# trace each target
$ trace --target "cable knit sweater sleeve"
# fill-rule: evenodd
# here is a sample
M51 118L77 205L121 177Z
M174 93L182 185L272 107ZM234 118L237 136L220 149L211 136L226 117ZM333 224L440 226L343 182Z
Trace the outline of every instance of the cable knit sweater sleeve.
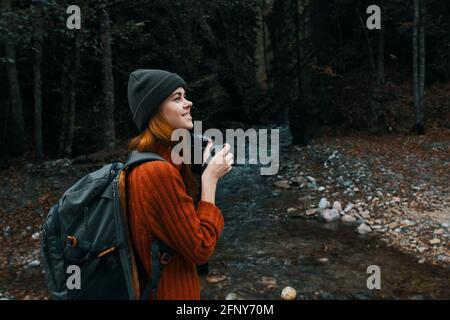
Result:
M160 161L153 161L137 167L138 187L143 207L141 211L144 226L177 252L193 263L198 264L206 262L213 253L214 249L224 225L224 220L219 208L212 203L204 201L199 202L195 209L192 198L188 195L182 178L178 170L171 163Z

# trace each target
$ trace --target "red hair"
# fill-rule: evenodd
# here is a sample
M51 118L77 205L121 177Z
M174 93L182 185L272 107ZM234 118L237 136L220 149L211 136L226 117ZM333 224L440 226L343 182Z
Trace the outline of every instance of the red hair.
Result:
M170 147L171 147L178 143L177 141L172 141L171 136L174 129L164 118L159 110L158 112L149 122L147 127L142 133L131 140L129 144L129 151L136 150L142 152L151 151L155 142L158 141ZM186 187L187 194L191 196L194 201L197 201L198 192L197 191L195 181L192 172L192 165L183 163L180 172L183 181ZM126 173L122 171L119 180L119 190L125 190L125 179ZM120 196L122 205L125 205L124 193L120 191Z

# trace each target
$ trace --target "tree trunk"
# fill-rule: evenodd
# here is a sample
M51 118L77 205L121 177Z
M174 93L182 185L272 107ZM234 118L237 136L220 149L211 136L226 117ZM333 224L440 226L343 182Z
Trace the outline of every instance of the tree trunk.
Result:
M376 74L376 69L374 59L372 46L369 35L367 31L366 25L365 25L361 16L358 10L356 8L356 12L358 17L360 21L361 27L363 28L365 37L367 42L368 47L368 51L369 59L374 74Z
M103 125L104 144L103 145L104 148L113 148L115 144L114 109L114 82L112 68L111 34L110 33L110 19L107 11L103 8L101 11L101 42L103 54L102 65L103 89L104 99L105 115Z
M384 84L385 78L384 57L384 52L385 52L384 48L385 44L384 31L384 27L383 22L381 28L379 31L378 46L377 63L377 67L378 83L382 85Z
M73 61L73 66L70 73L69 78L69 108L67 134L67 138L64 150L64 154L68 156L72 156L73 145L74 131L75 120L76 108L76 96L77 82L78 72L80 65L80 41L81 35L79 31L75 31L75 47Z
M34 70L34 104L35 102L34 111L34 129L35 139L36 157L40 162L43 158L43 149L42 126L42 85L41 74L42 52L43 32L42 13L42 9L40 4L38 3L34 9L36 10L35 19L36 31L35 29L34 49L35 53Z
M421 5L422 7L421 0L414 0L414 12L413 35L412 39L413 45L413 90L414 98L415 120L415 129L418 134L424 134L424 127L422 106L421 89L421 83L425 77L420 73L424 70L424 66L419 65L422 63L422 56L424 61L424 52L421 51L425 49L421 41L422 35L418 36L421 28ZM420 62L419 59L419 50L420 52Z
M70 71L70 54L68 48L66 47L62 73L61 78L61 85L62 107L62 123L60 133L58 151L58 158L64 157L64 152L66 148L68 127L69 125L69 115L70 117L69 108L69 101L68 97L66 93L69 88L69 81L68 79Z
M24 148L24 135L25 137L24 119L22 103L20 92L20 86L17 69L16 60L16 54L13 41L8 37L4 37L5 53L9 86L12 115L12 122L10 127L9 142L9 149L12 154L18 156L23 154ZM2 0L2 10L7 11L11 11L10 0Z
M424 126L424 97L425 75L425 0L420 0L420 7L419 42L419 101L419 108L418 131L419 134L423 134L425 129Z
M341 2L335 1L337 20L336 19L338 34L340 55L340 63L344 74L346 74L345 60L344 56L343 41L343 37L341 25L340 16L340 10L338 10L340 3Z
M266 88L268 91L270 84L270 82L268 68L267 47L266 30L265 10L266 12L265 0L262 0L262 16L261 14L262 22L262 30L263 50L264 64L266 83Z
M297 65L296 72L297 82L297 86L298 93L297 95L299 99L301 95L301 72L300 68L301 62L301 46L299 36L300 38L300 23L299 10L298 1L302 1L300 0L294 0L295 6L294 4L295 14L295 35L296 51Z

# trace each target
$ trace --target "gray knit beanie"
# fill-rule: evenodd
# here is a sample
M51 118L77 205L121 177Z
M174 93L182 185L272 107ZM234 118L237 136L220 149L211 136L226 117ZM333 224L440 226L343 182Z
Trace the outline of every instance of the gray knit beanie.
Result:
M138 69L130 74L128 85L128 98L129 104L133 117L133 119L140 132L143 132L147 126L149 121L156 113L160 104L175 90L180 87L186 88L186 83L178 74L169 72L164 70L154 69Z

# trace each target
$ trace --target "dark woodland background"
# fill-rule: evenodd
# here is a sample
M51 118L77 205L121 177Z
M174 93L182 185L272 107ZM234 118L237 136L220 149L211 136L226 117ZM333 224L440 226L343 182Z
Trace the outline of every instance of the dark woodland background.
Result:
M443 0L380 0L375 2L352 0L233 0L133 1L25 1L1 0L0 33L0 142L1 158L21 157L33 162L51 158L72 157L114 147L137 133L129 111L126 92L129 73L138 68L159 68L179 73L189 84L187 95L194 103L193 120L204 120L203 127L229 128L262 125L289 125L295 144L307 144L320 135L356 132L378 135L394 133L422 134L428 129L450 127L449 80L450 76L450 2ZM368 30L366 8L372 4L380 5L382 14L382 30ZM81 9L81 30L66 29L67 7L76 3Z

